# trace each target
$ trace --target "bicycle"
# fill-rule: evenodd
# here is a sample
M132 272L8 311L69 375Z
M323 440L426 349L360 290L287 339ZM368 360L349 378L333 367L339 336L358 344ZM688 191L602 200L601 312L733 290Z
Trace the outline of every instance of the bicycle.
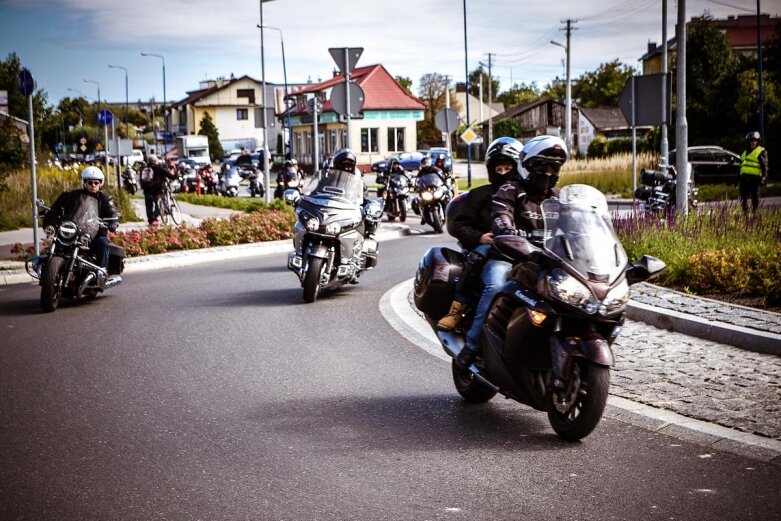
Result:
M176 225L182 224L182 214L179 205L170 189L170 184L166 181L163 192L160 195L157 202L158 210L163 224L167 225L172 222Z

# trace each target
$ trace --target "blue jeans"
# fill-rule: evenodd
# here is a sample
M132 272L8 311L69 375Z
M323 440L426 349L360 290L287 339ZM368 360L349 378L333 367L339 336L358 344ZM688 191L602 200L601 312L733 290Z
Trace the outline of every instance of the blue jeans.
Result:
M483 269L481 276L484 287L477 307L472 325L466 335L466 347L476 352L481 352L482 328L485 319L490 305L495 295L499 292L506 282L507 276L512 268L512 264L508 262L499 260L489 260Z
M159 219L160 213L157 203L157 201L159 194L155 193L151 193L145 192L144 196L145 200L146 210L148 223L151 224L155 220Z
M110 250L109 252L109 239L105 236L97 236L90 242L90 250L94 253L98 265L104 268L108 267Z

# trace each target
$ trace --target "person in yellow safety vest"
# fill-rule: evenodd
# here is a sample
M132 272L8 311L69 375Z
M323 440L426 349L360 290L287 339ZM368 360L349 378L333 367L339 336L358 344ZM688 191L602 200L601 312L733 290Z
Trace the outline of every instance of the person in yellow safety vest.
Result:
M747 148L741 155L741 162L739 188L741 206L744 212L748 212L748 199L750 196L752 203L752 213L755 213L759 203L759 186L766 183L768 175L768 154L766 149L759 145L760 137L759 131L749 132L746 136Z

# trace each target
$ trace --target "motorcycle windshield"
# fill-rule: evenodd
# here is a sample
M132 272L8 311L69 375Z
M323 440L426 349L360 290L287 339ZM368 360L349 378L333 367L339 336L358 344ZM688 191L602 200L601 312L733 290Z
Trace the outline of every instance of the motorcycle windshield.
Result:
M428 174L418 175L416 182L418 188L422 189L441 186L443 182L441 178L438 174L434 173L430 173Z
M319 181L317 187L313 190L311 194L304 197L310 202L317 205L338 208L350 209L363 203L364 187L363 182L353 174L348 172L334 170Z
M74 222L80 231L87 234L92 238L96 236L99 230L100 225L99 212L99 207L97 198L82 193L78 199L70 215L65 215L64 220Z
M586 185L569 185L561 190L559 198L553 198L543 201L542 208L545 225L545 234L544 249L570 267L587 280L611 284L623 273L628 260L625 252L612 226L606 200L603 194L594 188Z

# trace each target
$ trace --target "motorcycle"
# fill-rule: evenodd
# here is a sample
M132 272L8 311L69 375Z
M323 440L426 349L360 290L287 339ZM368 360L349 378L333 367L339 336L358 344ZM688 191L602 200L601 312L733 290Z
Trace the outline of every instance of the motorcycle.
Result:
M400 222L405 222L407 215L407 201L411 188L410 180L404 175L397 173L392 173L389 177L384 192L385 206L385 211L389 221L393 221L398 217Z
M204 190L206 194L211 194L216 195L218 192L219 176L216 172L211 165L205 165L201 173L202 181L204 185Z
M28 259L24 265L28 274L39 281L41 288L40 304L44 312L51 312L56 310L62 297L73 299L77 301L94 298L100 293L121 283L121 274L124 269L124 248L113 244L109 245L109 263L107 268L98 266L97 261L89 250L89 244L100 228L107 228L109 222L119 219L98 219L96 209L86 209L77 215L69 216L57 226L47 226L45 231L49 244L49 252ZM41 209L40 216L44 216L50 209L39 200L38 205Z
M446 206L452 197L452 193L451 189L441 176L434 172L430 173L419 174L416 179L417 198L412 201L413 210L417 214L422 216L422 220L421 224L428 224L434 229L436 233L442 233Z
M179 165L177 172L181 180L182 188L181 186L181 191L185 193L201 193L204 189L199 173L193 166L183 163Z
M605 197L595 188L584 185L570 185L561 190L559 198L551 198L542 203L544 230L538 246L519 236L496 236L491 255L514 263L507 282L491 303L483 328L482 353L468 369L452 362L452 374L456 390L467 402L485 403L498 394L546 412L553 430L564 440L578 440L590 434L600 420L607 400L611 366L615 363L611 346L621 331L629 298L629 286L658 276L666 266L663 261L647 255L631 265L611 224ZM455 358L462 349L471 318L468 312L454 332L437 330L437 321L447 313L465 258L463 252L435 246L424 255L415 276L414 299L416 307L423 312L445 351Z
M138 177L136 172L132 166L127 165L122 173L122 177L123 187L130 195L134 195L138 189Z
M224 172L220 179L218 190L221 195L228 197L237 197L238 195L241 178L235 167L232 167Z
M275 189L274 198L283 198L284 192L290 189L296 190L301 194L303 193L302 189L303 181L301 173L297 168L292 170L284 170L278 174L277 185Z
M371 201L362 208L364 187L362 181L349 172L334 171L322 179L310 195L302 196L297 190L289 189L284 194L285 203L295 206L297 221L294 228L293 251L289 253L287 267L298 275L302 285L304 301L308 303L315 302L321 291L339 288L347 283L357 284L362 271L375 268L377 263L378 243L374 238L364 236L365 226L375 226L379 221L383 211L381 201Z
M677 173L674 167L668 166L667 171L659 170L641 169L640 181L643 186L638 187L634 193L635 199L639 202L638 209L640 213L656 216L671 214L675 212L677 183ZM696 208L698 204L698 188L694 187L690 178L687 190L689 208Z
M265 188L263 182L261 178L261 173L262 173L259 169L255 168L246 176L249 181L249 188L250 196L253 197L257 196L262 198L265 193Z

